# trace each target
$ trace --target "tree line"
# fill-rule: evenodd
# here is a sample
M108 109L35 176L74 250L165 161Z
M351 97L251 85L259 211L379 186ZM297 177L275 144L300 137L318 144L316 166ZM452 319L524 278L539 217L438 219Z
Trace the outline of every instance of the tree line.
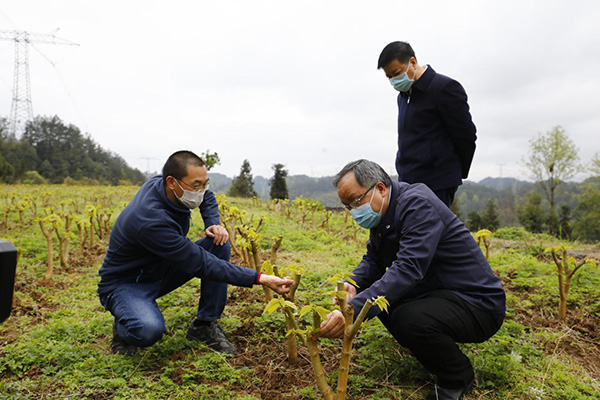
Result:
M0 119L0 181L7 183L29 183L106 184L110 185L127 184L141 184L146 180L142 172L129 166L120 156L104 149L96 143L89 135L85 135L74 125L66 124L57 117L45 117L39 116L27 124L24 134L18 139L9 135L7 121Z
M468 181L459 187L452 209L473 232L484 228L493 231L504 226L521 226L532 232L543 232L564 238L600 241L600 157L598 152L587 166L580 163L576 147L561 126L555 126L549 131L530 140L529 154L522 160L534 183L520 181L513 178L487 178L478 184ZM50 118L38 116L27 125L25 132L20 139L9 137L6 120L0 120L0 181L7 183L61 183L84 184L142 184L146 178L139 170L129 167L121 157L100 147L89 135L84 135L76 126L64 123L56 116ZM249 160L243 160L239 175L231 179L219 174L211 174L211 187L218 192L225 192L234 197L288 198L293 199L301 196L314 199L329 207L341 206L332 184L333 177L312 178L305 175L290 176L282 163L272 164L273 178L253 177ZM207 151L201 154L209 170L220 161L218 154ZM589 171L592 175L580 183L568 182L577 172Z
M492 231L505 227L522 227L532 233L548 233L566 239L576 239L593 242L600 241L600 171L581 182L561 182L554 194L555 207L556 211L552 212L548 199L539 183L522 181L514 178L487 178L479 182L467 181L459 187L452 209L473 233L483 228ZM276 174L268 179L261 176L254 177L251 173L250 163L245 160L240 173L232 179L217 173L211 173L211 189L236 197L250 197L257 196L263 199L275 198L272 193L275 182L283 181L274 187L285 183L289 199L294 199L301 196L314 199L331 208L342 208L332 184L333 176L314 178L304 175L288 175L287 170L284 178ZM280 169L284 169L284 165L278 164Z
M555 126L549 131L530 140L529 154L523 158L523 163L534 183L525 182L512 178L487 178L478 184L468 181L458 189L452 209L466 224L471 231L486 229L493 231L505 226L521 226L528 231L536 233L546 233L565 239L576 239L593 242L600 240L600 156L597 152L589 165L580 163L577 148L561 126ZM225 179L218 179L221 191L226 191L229 195L239 197L266 197L266 190L256 191L257 186L270 186L269 198L295 198L301 196L313 198L330 207L341 206L332 184L333 177L311 178L303 175L289 176L283 164L273 164L274 175L267 183L263 177L257 177L258 185L254 182L249 161L244 159L240 172L230 183ZM580 183L568 182L576 173L588 171L592 175Z

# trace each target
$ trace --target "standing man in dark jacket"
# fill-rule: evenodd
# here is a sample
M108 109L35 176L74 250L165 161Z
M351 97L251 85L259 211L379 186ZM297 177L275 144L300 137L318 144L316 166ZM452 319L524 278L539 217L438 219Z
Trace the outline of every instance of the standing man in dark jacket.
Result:
M370 229L367 252L353 273L356 286L346 282L345 287L350 305L354 306L356 317L367 300L379 296L384 296L390 302L389 313L381 313L380 307L372 307L367 318L377 316L400 344L409 349L425 368L437 377L437 383L425 400L458 400L472 388L475 373L470 362L455 343L483 342L492 336L501 326L505 315L505 294L500 281L493 272L474 239L461 221L424 184L394 183L378 164L365 160L358 160L347 165L338 173L334 181L340 199L360 226ZM322 323L320 334L325 337L341 337L344 333L344 318L339 310L330 313L328 320Z
M115 353L133 355L139 347L147 347L159 340L166 331L164 318L155 300L181 286L192 278L200 278L202 282L197 317L190 325L187 332L188 339L203 341L215 351L235 354L236 348L227 338L217 321L223 312L227 296L227 283L247 287L260 283L280 293L287 292L292 281L274 276L259 274L252 269L244 268L229 263L230 249L227 232L220 224L218 206L214 195L208 188L208 175L204 162L194 153L187 151L178 151L169 157L163 168L163 175L154 177L146 182L116 220L110 236L109 244L103 264L99 271L101 278L98 289L101 304L115 316L111 349ZM192 210L199 208L204 221L207 237L194 242L186 237L189 230Z
M472 121L465 91L457 81L435 72L431 66L419 66L413 48L407 43L398 41L387 45L381 53L378 62L378 69L383 68L393 87L400 92L397 99L398 107L398 150L396 158L396 168L400 181L411 183L424 183L450 208L457 188L468 175L475 149L476 129Z

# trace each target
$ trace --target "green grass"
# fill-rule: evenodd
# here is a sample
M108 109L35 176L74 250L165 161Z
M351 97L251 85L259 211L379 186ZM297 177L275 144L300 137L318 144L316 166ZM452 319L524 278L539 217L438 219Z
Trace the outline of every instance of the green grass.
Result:
M1 236L11 238L21 250L18 272L14 314L0 328L0 399L319 399L310 366L304 358L298 366L289 367L285 359L284 322L281 314L264 315L261 289L230 289L230 299L221 323L241 351L237 357L225 357L185 338L187 326L195 314L199 292L199 280L192 281L158 301L166 319L167 333L158 343L130 358L112 355L109 350L112 318L100 305L95 292L103 249L72 257L76 264L67 270L57 269L51 285L41 285L45 272L46 243L29 210L22 224L16 211L9 211L9 227L4 227ZM460 345L475 367L478 387L466 399L600 399L600 381L591 375L583 359L568 351L569 346L582 346L589 338L571 326L586 318L597 322L600 317L600 270L583 268L574 279L569 298L569 318L564 325L555 322L558 299L555 269L538 249L554 244L555 239L514 230L498 233L492 240L491 265L503 280L507 289L508 318L498 333L485 343ZM281 234L285 238L278 254L278 265L301 264L306 270L295 302L300 306L310 302L329 307L330 301L326 294L333 287L326 279L338 271L350 271L362 258L367 232L361 229L356 240L340 237L344 219L339 215L332 216L331 231L322 230L318 218L314 228L311 215L301 227L297 215L290 218L247 200L229 199L233 204L256 216L266 214L261 247L266 258L271 246L270 238ZM434 380L407 351L399 346L378 321L367 322L356 340L349 384L349 397L359 399L420 399ZM59 204L60 198L79 198L80 205L105 203L114 210L112 221L134 190L130 188L73 188L47 186L32 193L40 203ZM339 341L322 340L324 359L333 385L337 374L335 360L339 358ZM30 188L0 187L0 201L10 204L12 196L30 192ZM196 238L202 231L201 219L195 212L190 237ZM307 354L300 344L301 356Z

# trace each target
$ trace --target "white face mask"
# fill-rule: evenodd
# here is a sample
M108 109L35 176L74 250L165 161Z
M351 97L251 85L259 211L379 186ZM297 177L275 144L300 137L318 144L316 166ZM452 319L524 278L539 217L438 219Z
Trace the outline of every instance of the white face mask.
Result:
M175 195L181 204L186 207L192 210L200 206L203 200L204 194L205 191L200 191L196 192L183 189L177 180L175 178L175 181L182 190L183 194L180 198L175 191L173 191Z

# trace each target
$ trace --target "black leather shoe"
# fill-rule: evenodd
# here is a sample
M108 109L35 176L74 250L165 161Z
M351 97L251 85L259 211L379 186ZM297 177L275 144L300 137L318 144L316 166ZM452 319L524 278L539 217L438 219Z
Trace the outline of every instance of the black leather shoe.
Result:
M113 335L111 345L111 353L116 354L128 356L132 356L136 354L138 347L125 342L118 336L117 331L117 324L115 319L113 326Z
M461 388L456 389L452 389L444 388L436 384L434 388L429 392L425 398L425 400L461 400L465 394L469 393L473 387L474 383L474 379L465 386Z
M229 341L220 325L215 321L203 324L199 324L197 320L195 320L189 326L186 337L190 340L198 340L204 342L212 349L219 352L233 355L237 353L236 347Z

